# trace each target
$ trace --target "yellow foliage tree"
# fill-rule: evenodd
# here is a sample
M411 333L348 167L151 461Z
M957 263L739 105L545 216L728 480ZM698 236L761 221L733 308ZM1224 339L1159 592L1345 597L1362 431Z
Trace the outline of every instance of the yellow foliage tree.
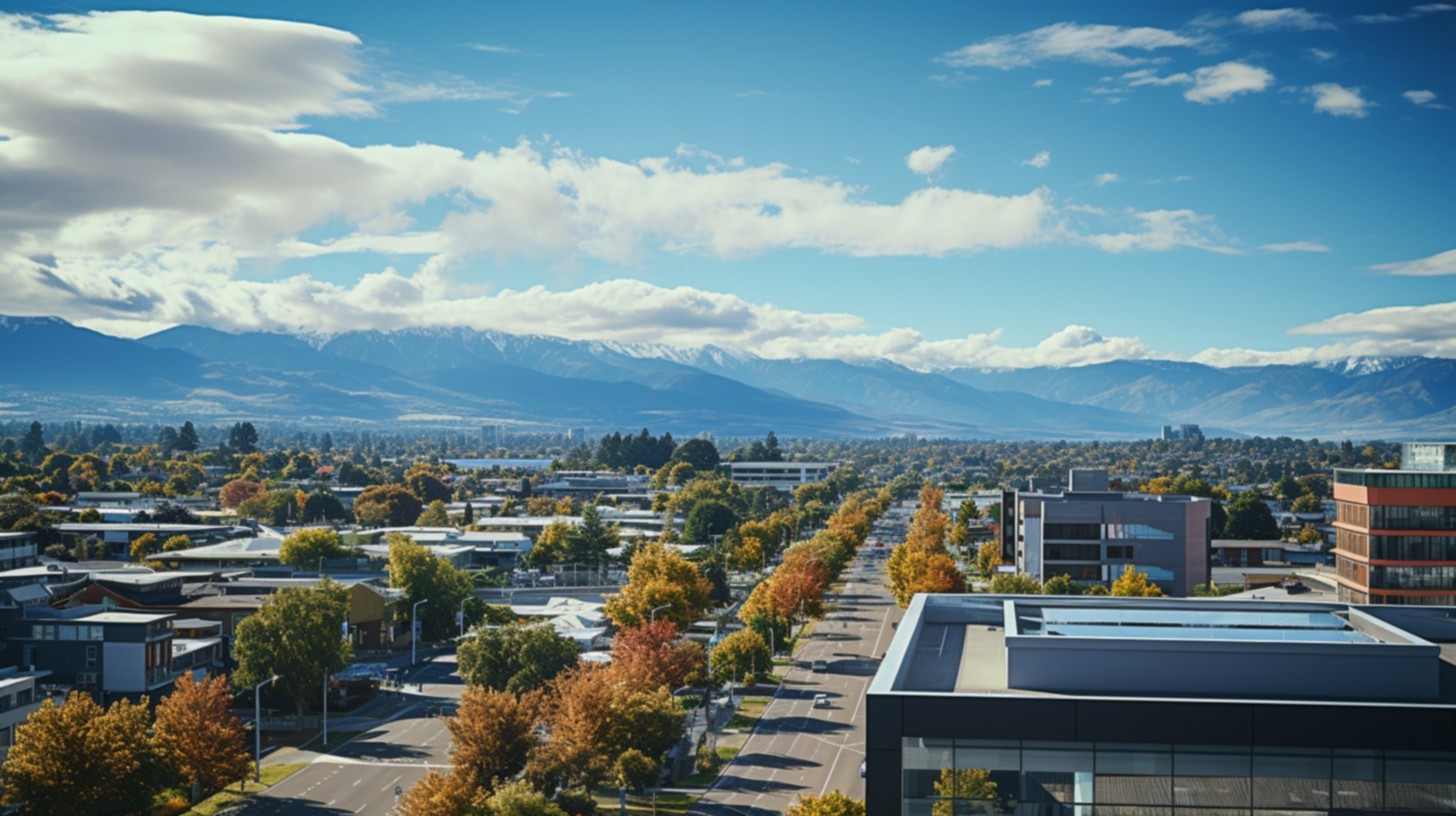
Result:
M785 816L865 816L866 808L864 803L852 799L838 790L815 796L800 796L797 802L786 810Z
M196 683L189 673L179 676L175 689L157 706L154 733L159 754L166 763L191 785L191 801L195 803L206 793L217 790L247 775L250 765L244 728L232 711L233 699L231 687L225 677L218 674Z
M636 549L628 569L628 582L619 594L607 598L605 613L620 627L633 627L650 618L652 609L665 606L656 616L672 620L685 629L712 606L712 586L696 565L660 542L650 542Z
M1163 597L1162 589L1155 584L1149 583L1147 574L1137 570L1131 564L1125 565L1123 573L1115 580L1111 588L1111 595L1123 597Z

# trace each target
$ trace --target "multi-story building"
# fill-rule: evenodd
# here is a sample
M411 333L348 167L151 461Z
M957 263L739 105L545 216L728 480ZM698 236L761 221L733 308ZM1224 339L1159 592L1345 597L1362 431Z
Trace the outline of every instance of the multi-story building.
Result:
M744 487L773 487L780 490L790 491L803 484L822 482L838 467L837 463L787 462L768 461L770 462L734 462L730 464L730 473L733 482Z
M16 666L0 668L0 762L7 758L9 747L13 744L15 727L26 722L30 715L40 708L47 696L37 693L36 681L49 675L49 671L23 671Z
M1077 582L1105 584L1115 580L1128 565L1144 573L1168 595L1183 596L1192 594L1193 587L1208 580L1210 500L1184 496L1131 494L1110 491L1107 471L1098 469L1073 469L1069 475L1069 489L1059 493L1016 492L1014 516L1017 531L1015 561L1018 570L1043 582L1064 573Z
M1456 622L1437 609L1321 603L1025 596L917 595L908 609L866 694L866 807L871 815L1005 814L1009 816L1336 816L1456 813L1456 687L1447 680L1456 670Z
M17 532L8 532L0 532L0 571L7 571L31 566L36 564L38 560L37 546L34 533L21 531Z
M1341 600L1360 603L1431 605L1456 605L1456 443L1405 443L1401 469L1335 469L1334 493L1336 504L1336 576Z
M116 696L152 695L153 699L170 692L174 679L171 666L175 634L172 628L173 614L110 611L100 606L85 606L59 610L41 604L3 611L5 660L13 665L51 671L51 683L89 692L103 700Z

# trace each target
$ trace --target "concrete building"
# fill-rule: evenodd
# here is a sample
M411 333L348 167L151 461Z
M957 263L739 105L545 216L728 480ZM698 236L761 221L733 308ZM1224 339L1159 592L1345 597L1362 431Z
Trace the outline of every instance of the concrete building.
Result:
M1168 595L1190 596L1195 585L1208 581L1210 500L1184 496L1131 494L1109 491L1106 470L1074 469L1069 473L1069 489L1060 493L1015 492L1016 551L1014 561L1019 571L1043 581L1065 573L1077 582L1109 584L1129 565L1144 573Z
M1456 813L1456 689L1448 679L1456 669L1456 622L1435 610L1322 603L1021 596L919 595L913 600L866 694L866 802L868 813L913 816L996 813L1032 816L1274 816L1395 813Z
M30 715L40 708L47 695L37 689L36 681L48 677L49 671L23 671L16 666L0 667L0 764L8 757L9 747L13 744L15 728L26 722Z
M1405 443L1401 470L1367 469L1335 469L1334 493L1336 504L1336 567L1341 599L1361 603L1424 605L1456 605L1456 443Z
M837 463L791 462L734 462L729 464L732 481L744 487L772 487L779 490L790 491L803 484L822 482L838 467Z
M91 605L58 610L43 604L0 610L0 621L4 634L4 661L11 665L50 671L50 681L61 686L87 691L105 702L115 696L164 695L171 691L174 679L172 668L173 614L113 611L101 606Z
M38 551L34 533L21 531L17 532L0 532L0 572L34 566L38 561Z

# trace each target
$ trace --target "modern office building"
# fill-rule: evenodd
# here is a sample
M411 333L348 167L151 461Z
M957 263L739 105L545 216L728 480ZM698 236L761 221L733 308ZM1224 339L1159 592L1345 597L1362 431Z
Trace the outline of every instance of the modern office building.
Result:
M780 490L790 491L803 484L822 482L838 467L837 463L787 462L732 462L729 467L732 481L744 487L773 487Z
M1334 493L1336 504L1336 576L1341 600L1359 603L1422 605L1456 605L1456 443L1405 443L1401 469L1335 469Z
M1116 579L1128 565L1144 573L1168 595L1189 596L1194 586L1208 581L1210 500L1184 496L1132 494L1110 491L1107 470L1074 468L1069 475L1069 488L1061 493L1015 492L1016 549L1014 563L1019 571L1043 581L1065 573L1078 582L1107 584Z
M1025 596L919 595L913 600L867 692L866 805L872 815L1013 814L1020 816L1300 816L1391 813L1456 813L1456 621L1434 609L1321 603Z

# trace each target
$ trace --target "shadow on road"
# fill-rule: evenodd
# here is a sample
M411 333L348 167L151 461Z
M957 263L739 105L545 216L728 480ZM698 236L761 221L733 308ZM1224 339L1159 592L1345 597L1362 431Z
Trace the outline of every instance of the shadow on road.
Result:
M739 754L734 761L736 765L754 766L778 769L813 767L819 767L820 763L789 756L763 753L753 753L751 754Z
M747 779L730 775L720 776L714 791L764 793L786 792L802 790L804 786L762 779Z
M842 731L850 727L851 723L837 723L823 719L799 716L789 716L760 719L758 732L767 734L778 733L790 733L823 734Z
M413 746L394 743L366 742L356 740L337 752L337 755L350 758L363 758L379 760L418 760L431 756L429 751Z
M688 812L692 816L781 816L781 811L748 805L727 805L703 802L699 802L692 806Z

